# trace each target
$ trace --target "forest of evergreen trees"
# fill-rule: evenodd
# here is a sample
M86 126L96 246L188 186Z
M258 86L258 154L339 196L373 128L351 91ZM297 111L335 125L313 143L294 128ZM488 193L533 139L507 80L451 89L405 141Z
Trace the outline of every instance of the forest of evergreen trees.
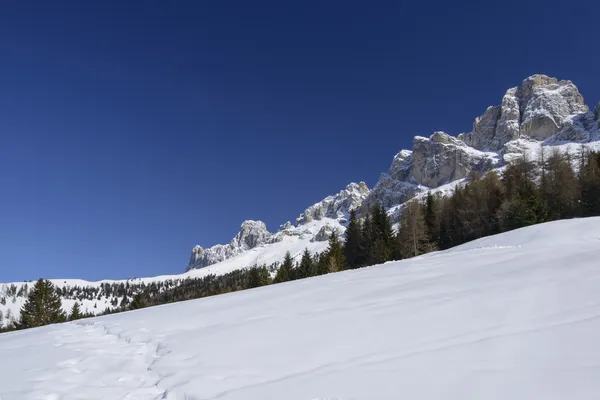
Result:
M104 284L99 288L81 288L53 289L50 282L41 280L29 291L28 300L21 312L21 318L8 329L18 329L92 316L81 314L78 304L67 317L56 306L61 297L83 299L101 298L105 293L123 297L121 303L105 310L104 314L124 311L220 294L378 264L388 261L409 258L433 251L446 249L482 237L552 220L600 215L600 153L582 151L575 156L554 151L547 155L543 150L539 160L520 159L506 166L500 175L494 171L484 174L473 173L464 186L457 186L450 196L429 193L421 201L415 200L404 204L399 221L391 221L386 211L377 204L360 219L355 212L351 212L344 240L340 240L335 232L330 235L328 250L314 256L306 249L299 262L294 262L289 252L282 261L269 266L263 265L235 271L224 275L135 285L125 284ZM46 304L50 304L51 318L36 314L47 312L44 307L35 308L31 304ZM275 277L271 280L271 272L276 271Z

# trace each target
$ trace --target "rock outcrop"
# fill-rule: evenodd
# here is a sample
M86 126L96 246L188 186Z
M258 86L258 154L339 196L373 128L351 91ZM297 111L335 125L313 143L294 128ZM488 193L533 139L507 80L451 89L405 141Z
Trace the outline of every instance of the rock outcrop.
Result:
M570 117L589 112L588 108L577 88L571 81L559 81L555 78L544 75L533 75L522 82L520 86L508 90L504 96L500 106L489 107L484 114L475 120L472 132L457 136L468 145L480 150L499 151L508 142L523 136L537 140L544 140L560 132L565 126Z
M486 171L496 164L494 155L469 148L462 141L443 132L436 132L429 138L415 137L413 141L413 154L412 175L417 183L427 187L434 188L447 183L467 177L474 170Z
M193 248L189 263L186 270L201 268L223 261L230 258L261 245L265 244L271 239L272 235L268 230L264 222L260 221L247 220L243 222L238 233L229 244L223 245L216 245L209 248L205 249L198 245Z
M329 196L308 208L296 219L296 224L301 225L314 220L319 220L323 218L339 219L346 219L350 211L358 208L369 194L370 190L364 182L358 183L351 183L344 189L335 195Z

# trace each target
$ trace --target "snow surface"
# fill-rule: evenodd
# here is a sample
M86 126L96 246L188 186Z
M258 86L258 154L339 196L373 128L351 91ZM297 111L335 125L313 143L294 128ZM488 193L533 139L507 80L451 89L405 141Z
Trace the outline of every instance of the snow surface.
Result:
M0 335L0 400L29 399L239 399L250 400L465 399L600 399L600 218L551 222L475 241L449 250L378 266L196 300Z

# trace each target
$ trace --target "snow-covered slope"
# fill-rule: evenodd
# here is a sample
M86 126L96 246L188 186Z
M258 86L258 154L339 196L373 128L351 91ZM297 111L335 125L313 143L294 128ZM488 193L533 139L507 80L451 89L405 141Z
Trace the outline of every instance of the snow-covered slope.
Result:
M0 335L0 396L1 400L32 399L236 399L285 400L434 399L588 400L600 398L599 364L600 300L600 218L552 222L482 239L445 251L384 265L126 313Z

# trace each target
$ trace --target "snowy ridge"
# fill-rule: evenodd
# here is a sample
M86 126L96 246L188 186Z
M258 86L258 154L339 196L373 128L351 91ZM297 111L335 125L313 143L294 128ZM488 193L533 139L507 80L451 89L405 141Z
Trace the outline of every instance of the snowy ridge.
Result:
M441 399L585 400L600 398L597 367L600 362L597 334L600 330L600 217L551 222L480 239L455 248L397 262L234 293L0 335L0 360L11 360L0 364L0 399L198 399L247 400L280 399L395 400L402 396L426 400Z
M274 244L280 241L285 241L288 236L294 237L312 235L309 239L316 241L323 241L327 239L327 234L334 230L339 230L346 222L350 211L358 208L369 194L369 189L364 182L357 183L351 183L344 189L335 195L329 196L309 207L297 218L295 226L288 222L282 226L276 234L269 233L266 226L262 221L245 221L242 225L239 232L230 244L224 245L218 245L205 249L198 245L193 248L191 257L186 271L206 267L232 258L247 251L266 244ZM320 226L318 231L312 232L313 225L307 226L314 221L326 220L337 221Z

